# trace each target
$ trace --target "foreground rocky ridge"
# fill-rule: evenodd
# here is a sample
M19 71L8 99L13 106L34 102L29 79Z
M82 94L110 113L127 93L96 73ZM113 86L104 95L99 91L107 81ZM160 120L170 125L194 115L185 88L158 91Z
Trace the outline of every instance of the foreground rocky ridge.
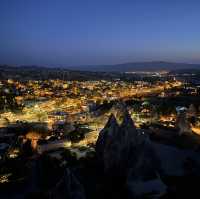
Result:
M39 167L40 178L43 186L36 195L26 198L41 198L62 199L66 198L73 199L101 199L103 198L108 199L112 198L119 199L146 198L174 198L177 194L177 198L188 193L187 197L195 191L199 193L198 183L200 178L199 168L200 164L199 151L196 149L181 148L175 145L167 144L164 142L160 142L152 138L152 132L146 129L137 129L126 107L122 105L114 112L121 119L117 120L115 115L111 114L106 125L99 134L95 149L96 151L87 155L86 157L78 159L70 153L65 152L61 161L53 159L47 155L41 156ZM171 140L186 136L183 134L177 136L173 136L173 130ZM188 134L187 136L192 136L192 134Z

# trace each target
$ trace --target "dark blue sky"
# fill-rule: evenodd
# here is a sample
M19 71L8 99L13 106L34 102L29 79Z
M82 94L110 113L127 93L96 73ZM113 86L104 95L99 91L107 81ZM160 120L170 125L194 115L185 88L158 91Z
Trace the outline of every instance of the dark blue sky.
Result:
M200 63L200 0L0 0L0 64L22 64L55 65L53 66L66 65L109 64L126 62L159 60L196 63Z

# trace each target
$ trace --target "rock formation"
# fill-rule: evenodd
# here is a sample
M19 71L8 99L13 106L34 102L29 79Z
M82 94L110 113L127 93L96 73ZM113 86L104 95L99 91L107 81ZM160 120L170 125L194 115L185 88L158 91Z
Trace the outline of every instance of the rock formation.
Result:
M69 169L66 169L65 175L64 176L64 180L66 187L66 191L68 195L68 197L66 198L73 199L85 199L85 192L83 186L81 184L74 175Z
M117 103L113 105L110 111L111 114L113 114L118 122L121 123L124 115L127 109L126 110L126 106L124 102L122 101L118 101Z
M53 199L66 199L64 198L73 199L85 199L85 192L83 186L78 180L72 172L71 172L67 167L63 176L53 189L49 192L49 197Z
M179 129L179 135L181 135L185 133L189 133L193 132L191 130L191 126L186 117L186 113L184 112L179 114L178 114L176 122L176 125Z
M136 128L133 121L129 114L127 110L124 114L123 121L120 126L112 114L104 128L100 133L96 145L96 151L99 162L102 166L106 175L117 177L125 176L127 187L134 182L138 181L142 182L149 178L154 179L158 179L156 173L159 173L160 167L159 161L155 154L154 149L151 144L151 142L146 134L139 132Z
M187 112L187 116L190 117L196 117L197 111L194 105L192 104L191 104L188 109Z

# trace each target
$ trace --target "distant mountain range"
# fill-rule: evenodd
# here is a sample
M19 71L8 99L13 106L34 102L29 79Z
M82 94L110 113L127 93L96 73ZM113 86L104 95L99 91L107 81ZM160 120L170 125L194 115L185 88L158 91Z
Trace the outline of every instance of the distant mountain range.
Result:
M186 69L200 69L200 64L194 64L182 63L178 63L159 61L153 61L151 62L139 62L127 63L112 65L91 65L79 66L75 66L65 67L68 69L86 71L96 71L101 72L99 71L106 72L126 72L145 71L160 71L164 70L169 71L173 70Z
M154 61L150 62L138 62L126 63L111 65L90 65L70 66L55 66L57 67L49 66L40 66L32 65L34 66L26 65L28 66L25 65L17 67L6 65L0 65L0 70L3 69L12 70L15 68L19 68L19 67L24 70L43 70L47 69L51 70L58 69L62 69L74 71L79 71L100 72L130 72L147 71L151 72L156 71L166 71L189 70L200 70L200 64L177 63L171 62L157 61Z

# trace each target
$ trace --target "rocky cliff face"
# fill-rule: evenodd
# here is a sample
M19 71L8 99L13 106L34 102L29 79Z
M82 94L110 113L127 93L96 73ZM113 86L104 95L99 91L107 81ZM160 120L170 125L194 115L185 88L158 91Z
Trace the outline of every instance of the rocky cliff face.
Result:
M154 148L152 146L148 136L143 133L140 133L136 128L133 121L129 114L126 110L121 125L118 124L114 115L111 115L104 129L100 132L99 137L96 144L96 151L99 162L102 166L106 175L114 176L115 178L124 176L127 184L133 184L129 182L141 181L142 182L148 179L157 179L157 173L159 173L160 167L159 161L154 152Z

